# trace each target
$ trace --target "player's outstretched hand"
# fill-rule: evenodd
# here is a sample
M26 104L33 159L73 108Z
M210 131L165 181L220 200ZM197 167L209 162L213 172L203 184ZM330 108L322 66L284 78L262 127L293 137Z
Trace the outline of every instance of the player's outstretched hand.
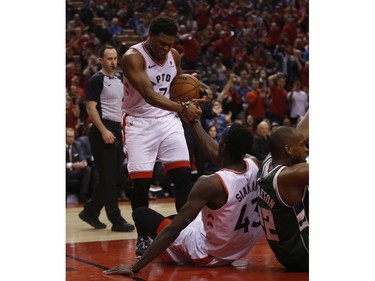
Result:
M120 275L125 274L129 275L133 274L132 270L131 269L132 266L130 265L126 265L120 264L116 266L107 270L103 271L104 274L108 275L112 275L116 274Z
M199 99L192 99L193 105L194 103L197 107L201 107L207 103L208 103L209 99L207 95L203 96Z
M209 100L208 94L206 90L202 85L200 88L200 98L198 99L192 99L193 105L194 103L197 107L201 107L210 101Z

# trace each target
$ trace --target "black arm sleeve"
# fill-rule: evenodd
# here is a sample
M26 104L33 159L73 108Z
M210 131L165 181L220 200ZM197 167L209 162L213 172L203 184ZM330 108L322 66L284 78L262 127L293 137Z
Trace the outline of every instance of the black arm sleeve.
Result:
M102 91L103 87L104 74L100 72L98 72L94 74L89 80L86 87L86 100L89 101L94 101L98 103L99 103L100 99L100 95Z

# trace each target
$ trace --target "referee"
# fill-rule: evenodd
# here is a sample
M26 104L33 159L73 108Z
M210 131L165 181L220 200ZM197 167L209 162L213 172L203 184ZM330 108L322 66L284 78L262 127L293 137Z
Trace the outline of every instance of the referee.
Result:
M99 176L99 183L94 191L93 197L84 205L84 209L80 213L78 217L96 229L103 229L107 226L98 219L101 210L104 206L108 218L112 225L112 231L124 232L128 232L135 229L133 225L128 223L121 215L117 199L117 184L119 180L124 157L121 127L122 113L121 109L124 96L123 84L114 74L117 64L117 51L113 46L107 45L99 49L99 61L102 65L102 69L93 75L88 82L86 89L87 111L90 119L93 124L89 133L89 138L92 151Z

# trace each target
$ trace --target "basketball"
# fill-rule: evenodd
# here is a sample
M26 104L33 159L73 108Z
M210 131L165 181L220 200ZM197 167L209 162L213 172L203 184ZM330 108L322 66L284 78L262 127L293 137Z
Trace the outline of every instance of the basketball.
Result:
M172 101L179 102L185 102L200 98L200 83L198 79L193 76L189 74L180 74L175 77L172 81L170 85L170 98Z

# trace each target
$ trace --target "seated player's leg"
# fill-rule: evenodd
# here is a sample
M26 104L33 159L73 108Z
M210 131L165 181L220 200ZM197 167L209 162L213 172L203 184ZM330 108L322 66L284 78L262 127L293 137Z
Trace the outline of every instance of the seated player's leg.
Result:
M156 236L165 226L169 224L171 220L165 217L159 213L149 208L144 207L140 207L133 211L132 216L136 226L138 233L137 246L136 253L136 257L139 258L141 257L150 245L152 241Z

